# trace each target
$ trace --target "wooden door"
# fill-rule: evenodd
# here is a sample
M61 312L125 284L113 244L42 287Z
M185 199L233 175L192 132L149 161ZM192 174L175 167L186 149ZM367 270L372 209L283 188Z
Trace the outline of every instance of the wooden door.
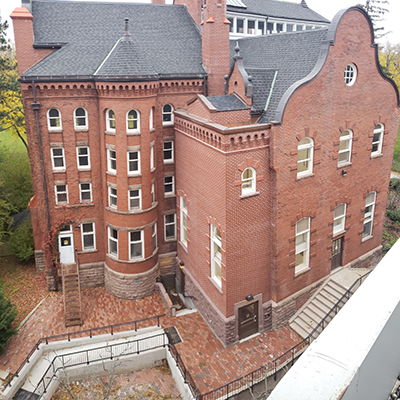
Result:
M258 301L240 308L239 309L239 339L242 339L251 335L258 332Z
M331 270L333 270L342 265L342 251L343 237L337 239L332 242L332 247L331 266Z

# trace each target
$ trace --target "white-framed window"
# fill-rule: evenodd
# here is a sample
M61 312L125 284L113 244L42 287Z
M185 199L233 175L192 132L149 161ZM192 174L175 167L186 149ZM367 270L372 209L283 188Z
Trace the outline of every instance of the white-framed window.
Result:
M131 189L133 190L129 190L129 210L140 210L141 208L141 189Z
M153 106L150 110L149 119L149 128L151 132L154 128L154 108Z
M132 109L134 110L130 110L127 114L127 132L130 133L140 132L140 113L136 110Z
M298 145L297 166L297 177L299 177L311 174L313 171L313 154L314 142L312 138L306 137L301 140Z
M65 165L64 150L61 146L60 148L51 148L51 150L52 166L54 171L60 170L64 170L65 169Z
M172 141L164 141L163 146L163 156L164 164L171 163L175 162L174 161L174 142Z
M57 184L59 185L55 185L55 190L56 204L67 204L68 202L68 188L66 184Z
M76 130L84 130L88 129L88 118L86 109L82 107L78 107L74 112L74 126Z
M380 123L375 126L374 130L374 134L372 144L372 150L371 155L373 156L378 155L382 153L382 148L384 129L384 125Z
M256 172L254 168L250 167L244 170L242 174L242 186L241 184L242 190L242 195L245 195L253 193L256 191Z
M351 157L352 141L353 133L351 130L347 129L342 132L341 131L339 146L339 151L338 166L346 165L351 162Z
M108 253L118 258L118 230L108 227Z
M344 79L345 83L347 86L351 86L354 85L355 82L357 77L357 68L355 64L351 63L347 65L346 68L344 72Z
M89 170L91 166L90 165L90 152L89 147L85 146L86 147L78 147L76 148L77 154L77 158L78 170Z
M154 252L156 250L157 246L157 225L155 222L152 226L152 251Z
M80 201L83 202L91 202L92 200L92 192L91 183L81 183L79 184L80 194Z
M259 21L261 20L257 21L257 29L256 34L259 35L264 35L264 31L265 23L264 21Z
M184 197L182 195L180 198L180 241L186 248L187 246L188 232L188 216L187 203Z
M55 108L52 108L48 110L47 114L48 130L51 131L61 131L62 129L62 125L61 114L59 110Z
M236 18L236 33L244 34L245 33L244 28L244 24L245 20L241 18Z
M365 211L364 213L363 230L362 237L363 239L372 236L373 221L374 213L376 198L376 192L372 192L370 193L369 193L366 199Z
M109 207L113 208L117 208L117 189L113 187L109 186L108 188L109 196Z
M154 145L151 145L150 150L150 168L152 171L155 167L154 154Z
M346 207L346 203L342 203L335 207L334 212L333 233L334 235L340 232L345 230L345 225Z
M106 112L106 130L109 132L115 132L116 125L115 120L115 115L113 111L114 110L108 109Z
M256 33L256 21L254 20L249 20L251 19L247 20L247 34L250 35L255 35Z
M153 181L151 184L151 203L154 204L155 202L155 184Z
M144 253L143 232L144 231L137 231L133 232L130 232L129 235L130 255L130 259L134 259L143 258Z
M173 115L174 110L171 104L167 104L163 106L162 113L162 122L163 126L173 125L174 123L174 113Z
M267 34L270 34L274 33L274 23L272 22L267 22Z
M140 151L128 151L128 174L131 175L139 174L140 172Z
M164 179L164 194L167 195L173 195L175 191L174 188L174 176L165 176Z
M87 251L96 249L95 236L95 224L93 223L82 223L81 226L82 246L82 250Z
M216 226L210 224L210 235L211 257L211 277L217 285L221 287L222 283L221 279L222 273L221 267L222 257L221 249L222 245L221 233Z
M112 174L116 174L116 151L112 149L107 149L107 164L108 170L106 171Z
M300 272L305 269L309 267L309 258L310 236L310 219L311 218L307 217L300 220L296 223L296 228L295 251L295 273Z
M175 213L171 214L164 215L164 236L166 241L169 240L175 240L176 238L176 214Z

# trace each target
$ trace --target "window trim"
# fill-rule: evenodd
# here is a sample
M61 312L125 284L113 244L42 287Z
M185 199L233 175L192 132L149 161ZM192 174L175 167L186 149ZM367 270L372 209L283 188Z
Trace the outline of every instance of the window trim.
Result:
M352 143L353 139L353 131L349 129L344 129L341 133L339 140L338 161L338 167L342 167L350 164L351 162ZM341 142L345 142L346 141L350 142L347 149L341 150L340 149ZM340 161L340 155L348 151L348 159L343 161ZM344 136L342 134L348 131L348 135Z
M373 191L374 192L370 192L366 197L365 202L364 216L363 225L362 240L366 240L372 237L373 225L376 201L377 192ZM367 224L370 223L370 227L369 232L368 234L364 235L364 229L366 224ZM372 202L368 202L368 197L373 194L373 200ZM367 212L366 212L368 207L371 207L371 211L370 211L367 216Z
M113 209L117 209L118 207L118 201L117 192L117 188L112 186L108 186L108 206ZM115 201L115 204L113 204L112 199ZM111 193L114 191L115 191L115 193Z
M68 189L68 185L65 183L54 184L55 196L55 200L57 205L68 204L69 204L69 198ZM66 199L65 201L60 201L58 196L60 195L65 195ZM60 186L65 186L65 190L63 191L58 191L57 187L62 187Z
M296 275L308 269L309 267L310 245L310 235L311 217L306 217L297 221L295 228L295 258L299 253L305 252L305 257L304 255L305 262L297 265L296 260L295 261L295 273ZM297 243L297 238L305 234L306 234L305 249L301 251L299 251ZM307 220L307 228L302 231L298 232L298 227L299 223L304 220Z
M222 244L222 236L220 240L216 235L216 231L220 232L221 237L221 233L217 227L210 223L210 249L211 277L215 283L218 287L222 288L222 250L221 252ZM216 272L216 268L217 264L219 266L220 274L219 278ZM213 255L218 252L220 256L220 260L216 260L216 256Z
M127 167L128 175L131 176L136 175L140 175L141 173L141 159L140 150L128 150L127 155ZM130 168L130 164L131 162L133 163L137 162L137 169L135 170L131 170ZM135 159L130 160L130 154L132 153L137 153L137 158Z
M87 110L83 107L77 107L74 111L74 116L73 114L74 122L74 127L75 131L84 131L88 130L88 115ZM83 116L77 116L76 113L78 109L80 109L84 110L85 115ZM83 125L77 125L77 120L84 118L85 120L85 124Z
M382 150L384 133L384 124L380 123L378 123L375 127L373 133L374 135L372 141L372 146L371 155L372 157L377 156L382 154ZM375 134L376 134L379 133L379 139L378 141L374 141ZM374 144L378 144L377 150L374 151L373 148L374 148Z
M151 133L154 129L154 107L152 107L150 108L149 117L149 127Z
M163 142L163 163L166 164L170 164L174 163L174 141L172 140L167 140ZM170 149L165 149L165 145L170 143L171 147ZM166 153L170 153L169 152L171 153L170 157L166 158Z
M313 159L314 145L314 141L312 138L308 137L304 137L303 139L299 141L297 148L297 178L299 178L307 176L313 174ZM299 158L300 156L300 152L304 150L309 150L308 159L307 157L300 160ZM299 171L299 164L304 163L306 163L307 161L308 165L307 169L303 171ZM302 142L307 140L306 144Z
M177 223L176 217L176 213L172 213L168 214L165 214L164 217L164 241L169 241L176 240L177 236L177 230L176 221ZM171 236L167 237L167 226L173 226L173 231L174 229L173 236ZM167 222L166 218L170 216L173 216L174 218L173 222Z
M110 255L118 259L119 250L118 241L119 231L116 229L109 227L108 228L108 255ZM111 249L110 242L114 242L116 245L116 253L111 252ZM111 235L111 231L113 231L117 233L117 237L115 238Z
M62 132L62 120L61 113L59 110L59 109L52 107L54 108L50 108L47 112L47 119L48 131L53 132ZM54 119L55 120L59 119L59 126L51 126L50 121ZM58 117L50 117L50 111L52 110L56 110L58 113Z
M93 222L82 222L81 225L81 237L82 247L82 251L96 251L96 242L95 227L95 223ZM84 241L84 236L90 236L88 235L93 235L93 248L85 248ZM88 224L92 225L92 231L88 233L89 232L84 232L83 224L84 225L90 225Z
M243 171L241 175L241 195L244 196L250 195L256 193L256 172L255 168L251 167L246 167ZM249 171L248 170L252 171L252 177L248 178L244 178L245 171ZM243 187L246 183L250 183L250 188Z
M155 182L152 182L151 185L151 197L152 205L156 202L155 193Z
M188 246L187 240L188 238L188 214L187 203L183 196L180 196L180 242L186 249ZM184 230L186 233L186 239L183 239L184 235L183 234Z
M174 124L174 107L169 103L168 103L164 105L162 109L162 125L165 126L173 126ZM165 111L165 107L167 106L169 106L171 107L171 111ZM166 115L170 115L170 116L169 120L164 120L165 116L168 116Z
M111 174L115 175L117 171L116 166L117 168L116 162L116 150L114 149L107 149L107 171L110 175ZM113 159L115 162L115 168L112 168L112 163ZM115 156L115 157L111 157L111 152L114 152Z
M166 175L168 176L164 176L164 193L164 197L171 197L175 195L175 188L174 175ZM165 189L166 189L166 185L171 185L172 189L172 190L167 192ZM165 182L165 180L168 178L172 178L172 182L168 183Z
M89 146L78 146L77 148L76 146L77 160L77 166L79 171L89 170L91 169L90 156L90 151ZM80 157L87 157L88 161L88 164L83 166L80 165ZM87 154L85 155L80 155L79 152L80 149L87 149Z
M157 222L155 222L152 226L152 252L154 253L156 250L158 246L157 237Z
M65 158L64 148L62 147L53 147L49 150L51 151L52 167L53 171L65 171L66 167ZM62 160L63 165L61 166L55 166L55 161L56 157L57 159L61 158ZM61 150L62 154L60 155L55 156L54 154L54 150Z
M344 231L345 231L346 215L347 208L347 204L346 203L342 203L338 205L337 205L334 210L333 229L333 235L336 235ZM337 209L343 205L344 207L344 212L338 216L335 216L336 212ZM335 222L341 220L339 227L340 228L335 228Z
M153 143L150 147L150 168L151 172L155 170L155 166L154 149L154 145Z
M128 189L128 199L129 211L137 211L142 210L142 199L141 188L136 188L138 189ZM139 206L134 208L131 205L131 200L133 200L134 199L138 199L139 201ZM138 191L138 196L134 197L135 196L131 196L131 192L134 191Z
M144 258L144 231L142 230L138 231L133 231L129 232L129 259L132 260L140 260ZM141 247L141 255L139 256L133 256L132 253L132 244L138 244L136 243L140 243ZM140 234L140 240L136 241L132 241L132 234L139 232Z
M107 109L106 112L106 132L111 133L115 133L116 131L116 123L115 112L111 109ZM113 113L113 117L112 119L109 115L109 111ZM113 124L112 122L113 120ZM115 126L112 126L113 125Z
M80 182L79 185L80 201L81 203L85 203L92 202L92 186L91 182ZM89 200L85 199L82 198L82 194L89 192L90 196L90 198ZM87 190L82 190L82 185L89 185L89 189Z
M130 134L136 133L140 134L140 112L136 109L131 109L127 112L126 117L126 132ZM129 113L133 111L137 113L136 119L129 119ZM129 122L132 121L136 121L136 128L129 129Z
M356 81L358 73L357 68L357 66L353 63L349 63L346 67L344 73L344 81L346 85L350 87L354 85Z

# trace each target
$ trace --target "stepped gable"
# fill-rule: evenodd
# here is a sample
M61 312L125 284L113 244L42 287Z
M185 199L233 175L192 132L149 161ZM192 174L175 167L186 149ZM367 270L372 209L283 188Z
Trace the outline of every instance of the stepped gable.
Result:
M133 64L128 72L131 74L169 76L201 76L206 73L202 66L200 34L185 7L149 4L55 1L47 1L33 0L32 5L33 22L35 41L35 48L47 48L54 45L55 51L24 73L23 78L39 79L51 76L60 80L83 78L91 78L100 66L107 68L103 71L111 72L114 77L120 74L129 62ZM129 30L136 46L123 45L113 48L123 35L125 18L129 18ZM117 58L126 46L130 49L118 63Z
M293 19L294 15L298 19L313 22L318 22L329 23L330 21L323 17L321 15L299 3L270 0L227 0L228 11L242 12L248 14L252 14L267 15L272 17Z

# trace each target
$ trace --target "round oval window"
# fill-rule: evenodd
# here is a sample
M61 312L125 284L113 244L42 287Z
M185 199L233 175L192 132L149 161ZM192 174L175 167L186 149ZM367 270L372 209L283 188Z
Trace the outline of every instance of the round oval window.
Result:
M357 75L357 70L356 66L352 63L351 63L347 65L347 66L344 73L344 79L347 86L351 86L355 83Z

